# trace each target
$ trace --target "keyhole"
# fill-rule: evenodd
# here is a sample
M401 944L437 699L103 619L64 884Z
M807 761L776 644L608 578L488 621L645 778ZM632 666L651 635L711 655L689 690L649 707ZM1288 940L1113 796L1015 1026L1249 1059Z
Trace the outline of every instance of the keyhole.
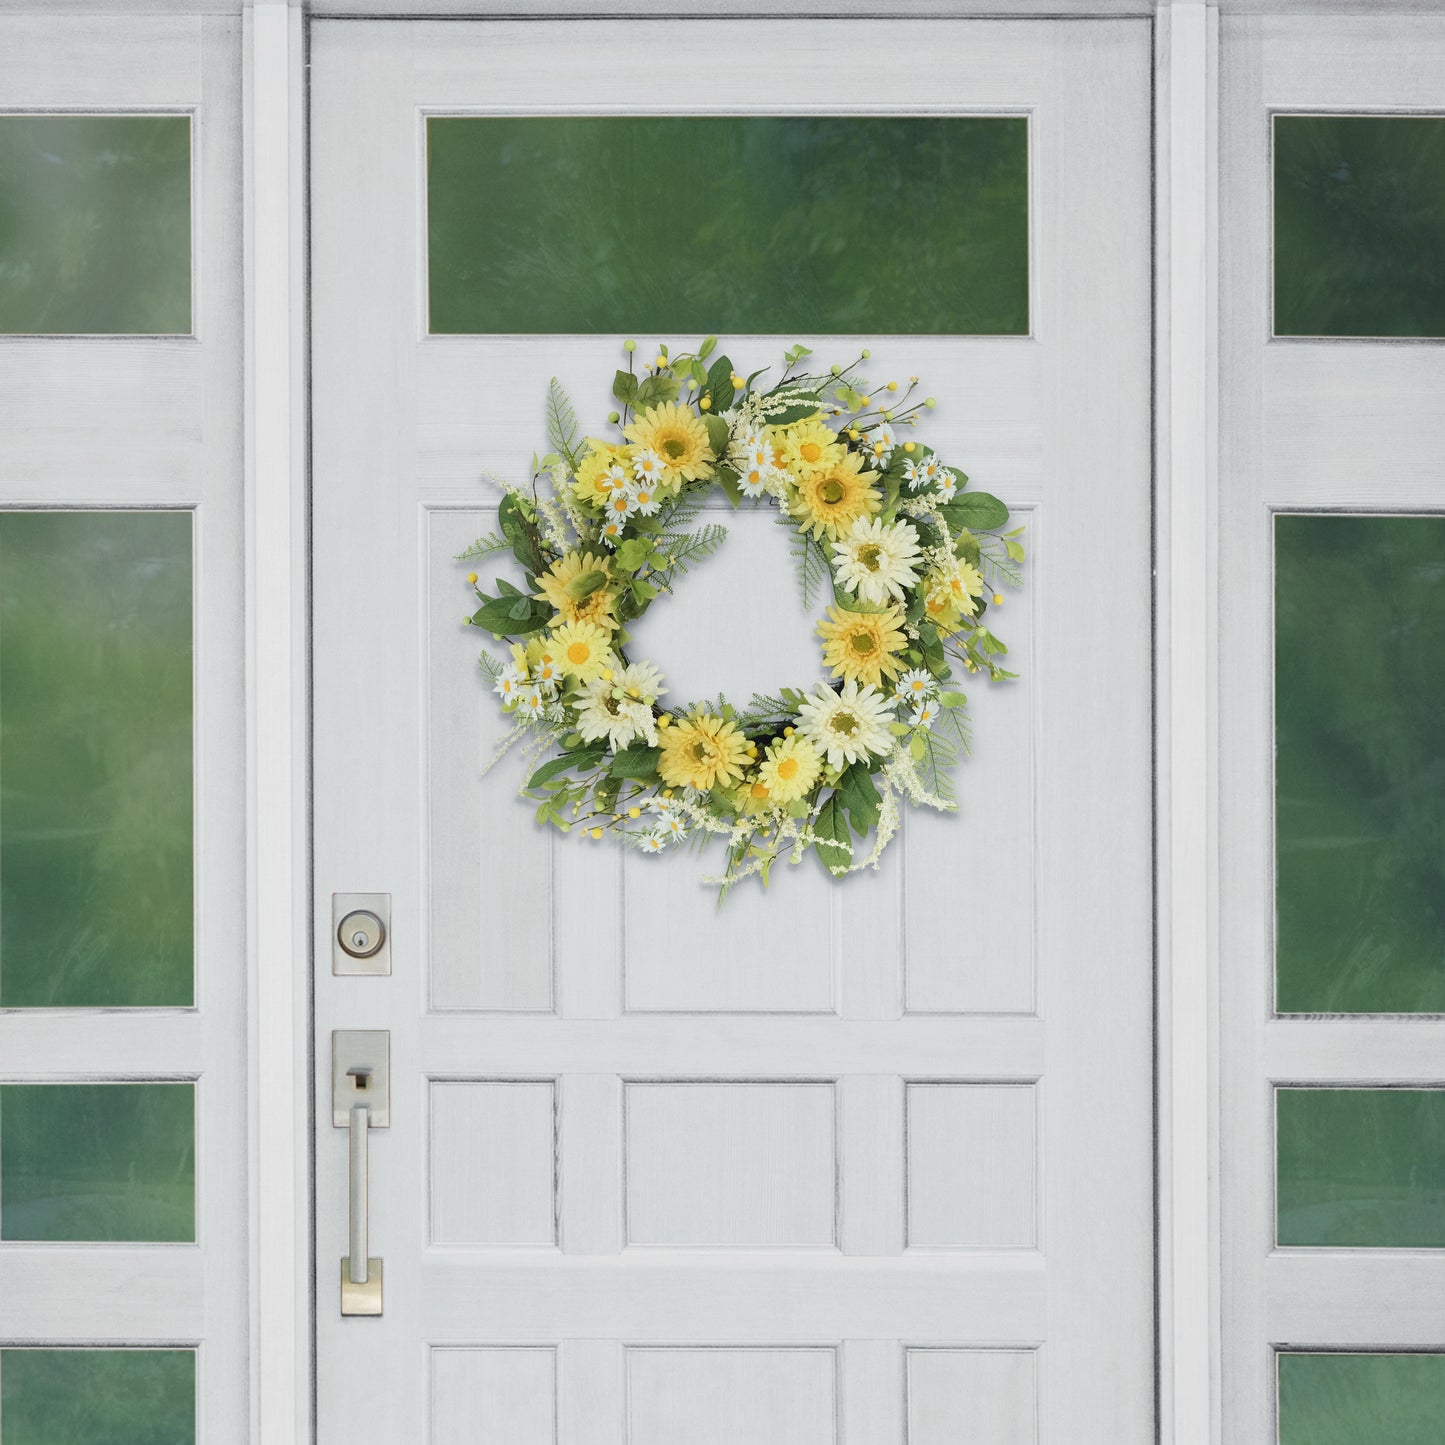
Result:
M356 931L352 936L352 940L353 946L359 950L364 950L369 946L370 940L367 934L362 931Z

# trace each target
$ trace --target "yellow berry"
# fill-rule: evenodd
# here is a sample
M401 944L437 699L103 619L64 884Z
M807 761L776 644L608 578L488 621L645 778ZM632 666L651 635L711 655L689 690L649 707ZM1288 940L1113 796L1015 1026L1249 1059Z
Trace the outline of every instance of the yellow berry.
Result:
M999 593L994 593L992 599L993 605L997 606L1001 605L1004 601L1003 595Z
M667 358L659 354L654 361L654 368L659 370L664 368L667 364Z
M849 439L856 441L860 439L860 434L858 430L854 428L850 428L848 432Z
M603 680L611 680L614 674L610 668L603 668L600 675Z
M699 409L702 411L707 411L711 409L712 403L710 396L703 396L699 402Z
M871 406L871 396L863 396L861 399L861 405L865 407Z
M595 840L600 840L603 836L603 828L599 826L591 829L590 836Z
M861 351L861 359L869 359L871 356L871 349L865 348Z
M907 441L903 443L903 448L905 452L910 453L914 451L917 445L912 441Z
M671 799L674 795L674 790L670 788L664 790L663 795L665 799Z
M467 582L470 584L476 584L478 580L478 574L474 572L467 574Z
M936 398L930 397L925 399L924 403L925 407L931 409L936 406Z
M658 719L658 727L664 729L671 725L672 720L670 715L663 714Z
M635 820L641 816L641 808L634 806L628 810L628 817Z
M730 376L730 382L734 389L741 389L745 384L745 378L734 372Z
M624 351L628 353L634 352L636 348L636 340L629 339L624 341L623 346Z
M897 381L891 381L887 383L887 390L894 392L898 391L899 387Z
M790 737L794 735L795 729L791 726L786 726L783 730L784 737Z

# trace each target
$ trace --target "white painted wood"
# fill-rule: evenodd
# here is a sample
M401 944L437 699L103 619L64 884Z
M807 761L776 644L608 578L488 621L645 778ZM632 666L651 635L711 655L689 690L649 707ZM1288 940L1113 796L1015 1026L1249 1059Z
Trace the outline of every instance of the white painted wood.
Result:
M547 1347L511 1348L435 1349L431 1351L431 1414L429 1439L432 1445L552 1445L556 1440L557 1405L556 1350Z
M628 1350L628 1445L671 1445L682 1439L697 1445L729 1445L742 1439L760 1445L833 1445L837 1438L837 1358L835 1349L763 1348L741 1349L654 1349L635 1347Z
M299 15L282 4L261 2L248 10L245 43L247 169L247 612L249 815L249 978L254 1002L250 1020L251 1271L253 1440L284 1445L309 1437L307 1239L306 1133L299 1125L307 1097L305 1077L309 1032L306 1016L305 695L304 589L305 363L302 319L304 156L302 141L304 40Z
M907 1244L909 1248L1029 1249L1038 1247L1038 1098L1033 1085L915 1082L906 1085Z
M1216 945L1213 926L1215 821L1212 787L1214 598L1210 585L1217 485L1217 318L1216 314L1217 14L1201 3L1161 4L1156 22L1156 383L1162 404L1156 406L1156 649L1156 805L1162 846L1157 855L1158 1026L1159 1040L1160 1434L1171 1445L1208 1445L1217 1438L1217 1361L1214 1020L1216 1013Z
M410 1439L427 1408L426 1346L557 1348L560 1440L582 1445L663 1439L763 1439L785 1418L789 1439L903 1442L905 1345L1046 1350L1040 1438L1131 1445L1152 1438L1151 1028L1148 27L1137 23L774 26L671 23L656 28L671 64L646 68L633 24L316 24L311 31L314 300L315 948L327 957L331 891L376 888L392 893L395 973L380 980L316 976L317 1090L326 1089L330 1027L388 1027L393 1040L393 1125L372 1142L372 1236L387 1265L383 1319L340 1320L334 1304L345 1217L344 1136L317 1125L318 1440ZM574 838L539 842L506 765L478 778L495 710L471 671L478 638L459 627L467 565L448 560L488 524L483 469L510 476L538 441L536 399L555 372L587 416L602 408L618 338L426 337L422 304L420 122L430 110L691 113L717 108L694 80L721 67L729 76L728 111L1027 112L1033 145L1034 336L1020 339L836 338L826 351L871 344L879 374L920 372L942 399L930 432L1025 515L1038 562L1003 614L1029 682L980 699L977 759L964 771L964 817L914 829L878 872L837 890L812 869L777 877L766 901L741 892L719 914L694 857L660 871ZM501 1079L557 1079L560 1247L432 1244L419 1182L448 1169L451 1198L484 1209L486 1163L426 1149L427 1100L435 1087ZM904 1251L905 1081L1028 1099L1028 1117L926 1116L915 1160L926 1244ZM707 628L706 676L777 665L753 633ZM706 588L654 619L681 699L686 613ZM786 1414L750 1415L763 1395L728 1383L744 1365L788 1382ZM810 629L785 578L763 569L794 629L781 646L804 646ZM1100 535L1108 525L1108 659L1099 663ZM715 563L751 580L745 520ZM983 1223L962 1246L946 1213L961 1198ZM724 338L733 355L772 355L776 338ZM1032 1230L996 1224L1025 1195ZM374 679L376 706L357 705L356 678Z
M557 1237L556 1138L557 1099L552 1081L433 1081L431 1088L430 1152L431 1242L441 1245L555 1245Z
M0 1336L7 1344L170 1343L202 1350L197 1420L207 1441L240 1442L248 1436L247 1195L245 1048L246 828L243 526L241 27L238 17L11 14L0 17L0 94L7 109L133 110L192 114L194 337L0 338L0 507L73 506L182 509L193 513L196 1008L189 1010L15 1011L0 1015L0 1070L7 1081L187 1077L196 1081L196 1245L0 1245Z
M1034 1445L1038 1438L1038 1357L1036 1351L927 1349L912 1348L907 1351L907 1445Z
M1280 110L1445 110L1445 15L1384 19L1379 13L1327 18L1229 17L1222 27L1220 120L1221 378L1219 588L1219 657L1228 660L1228 704L1219 711L1219 884L1223 1441L1228 1445L1274 1438L1274 1346L1438 1347L1445 1338L1439 1257L1424 1252L1274 1250L1274 1086L1283 1083L1434 1083L1441 1081L1440 1020L1272 1018L1274 954L1272 639L1273 515L1280 509L1380 509L1445 507L1439 345L1270 340L1270 114Z

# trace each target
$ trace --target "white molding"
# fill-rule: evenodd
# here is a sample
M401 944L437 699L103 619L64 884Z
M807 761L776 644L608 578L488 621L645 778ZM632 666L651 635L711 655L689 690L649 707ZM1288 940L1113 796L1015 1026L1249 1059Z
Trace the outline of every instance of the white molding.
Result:
M304 101L303 12L281 0L264 0L245 10L246 381L248 805L251 1165L252 1191L251 1337L253 1362L251 1439L266 1445L293 1445L310 1437L311 1377L308 1079L305 686L305 606Z
M1216 213L1218 11L1196 0L1165 0L1158 9L1156 37L1157 558L1157 782L1158 790L1160 1435L1165 1445L1206 1445L1219 1438L1215 1025L1216 1008L1215 893L1214 551L1217 411L1217 268Z

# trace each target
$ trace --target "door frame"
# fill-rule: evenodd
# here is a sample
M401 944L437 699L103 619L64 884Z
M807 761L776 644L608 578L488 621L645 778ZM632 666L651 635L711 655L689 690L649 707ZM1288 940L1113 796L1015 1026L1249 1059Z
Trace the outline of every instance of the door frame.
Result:
M307 8L318 15L332 5L259 0L244 9L252 1440L288 1445L314 1438L306 143ZM1217 1086L1211 713L1217 351L1215 219L1218 11L1203 0L1085 0L1051 5L1053 14L1153 17L1155 38L1154 453L1155 669L1156 1236L1155 1236L1159 1439L1167 1445L1208 1445L1218 1434ZM1031 13L1024 3L923 3L908 6L909 14ZM876 7L792 4L779 12L841 19ZM510 16L566 14L553 3L507 5ZM455 13L462 6L384 5L386 12ZM697 5L708 16L747 13L729 0ZM335 13L354 14L366 5L337 5Z

